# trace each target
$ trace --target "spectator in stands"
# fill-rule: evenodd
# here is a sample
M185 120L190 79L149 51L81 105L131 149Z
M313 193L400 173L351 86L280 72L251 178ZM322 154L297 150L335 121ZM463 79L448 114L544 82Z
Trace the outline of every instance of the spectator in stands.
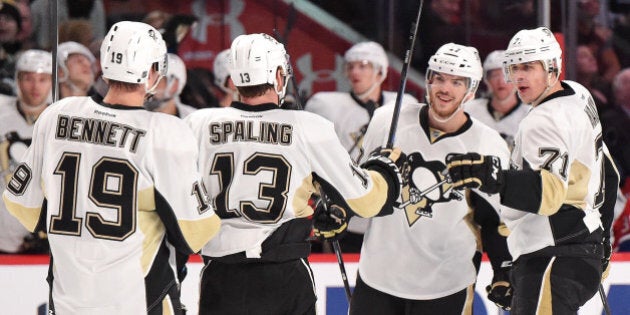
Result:
M630 68L625 68L614 78L612 86L612 91L614 98L614 105L609 107L606 111L600 113L600 117L602 126L602 132L605 142L608 146L613 157L617 165L617 168L620 173L620 183L623 185L627 180L630 170L630 127L630 96ZM630 187L630 184L625 184Z
M612 46L612 29L598 24L595 19L600 11L600 7L599 0L579 0L578 5L578 44L583 45L587 45L597 60L599 67L599 71L604 81L610 83L615 75L619 72L620 68L619 59Z
M16 55L21 49L21 44L18 35L22 27L22 20L19 11L12 1L1 0L0 3L0 78L0 94L10 95L14 95L14 79Z
M465 31L462 16L462 0L430 0L427 6L423 11L420 20L419 28L423 34L417 38L419 45L417 51L415 52L412 65L416 68L424 72L426 69L430 56L441 46L446 43L466 44Z
M57 0L57 8L59 25L71 19L83 19L88 20L92 28L93 34L93 38L101 39L105 36L106 26L106 16L104 6L102 0ZM31 9L33 28L36 43L40 48L47 49L51 47L51 41L49 37L50 21L50 17L49 0L34 0L31 4ZM89 44L81 43L87 46Z
M59 23L59 43L71 41L76 42L86 47L90 45L95 39L93 28L89 21L82 19L70 19L70 20Z
M610 96L610 85L603 79L599 73L599 69L597 61L595 57L587 45L578 45L576 63L577 76L576 81L578 82L588 89L593 97L599 113L601 113L609 104L611 99Z
M30 7L30 2L27 0L20 0L15 3L17 8L20 13L21 19L21 29L16 38L22 43L22 49L29 49L34 48L35 45L31 38L33 31L32 25L32 21Z

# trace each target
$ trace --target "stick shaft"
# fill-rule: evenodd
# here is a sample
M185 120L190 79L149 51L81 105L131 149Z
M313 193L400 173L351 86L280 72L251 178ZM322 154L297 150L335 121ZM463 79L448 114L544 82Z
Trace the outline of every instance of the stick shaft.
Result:
M418 11L413 30L410 35L410 45L408 50L406 51L405 58L401 72L401 80L398 93L396 98L394 111L392 117L387 144L386 143L386 148L393 148L398 121L401 108L402 104L402 99L405 92L406 83L407 79L407 73L412 57L416 40L418 33L420 18L424 1L422 0L420 2Z

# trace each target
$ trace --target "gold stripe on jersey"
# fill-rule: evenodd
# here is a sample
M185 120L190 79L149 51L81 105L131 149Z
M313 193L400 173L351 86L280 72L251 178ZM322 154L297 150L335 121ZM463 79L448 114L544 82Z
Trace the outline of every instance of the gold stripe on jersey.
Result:
M475 238L477 246L476 250L480 252L483 250L481 234L481 230L480 226L475 223L474 220L474 209L473 209L469 207L469 211L468 212L464 217L464 221L470 229Z
M217 215L212 215L211 217L200 220L177 220L186 241L189 245L193 252L197 252L213 237L218 233L221 223L221 221Z
M471 315L473 314L473 310L474 292L475 294L474 288L474 284L469 286L466 289L466 298L464 306L461 314L464 315Z
M565 204L568 204L580 209L585 210L586 208L586 198L588 191L588 186L591 175L591 170L585 165L576 160L571 164L570 169L567 194Z
M154 189L154 187L150 187L150 188L138 191L138 207L139 211L152 211L156 209Z
M563 184L562 180L552 173L544 169L540 172L542 183L542 195L541 204L537 214L548 216L555 214L560 208L565 201L566 197L566 189Z
M141 267L144 273L147 274L153 262L155 255L159 249L159 247L162 242L165 232L165 228L158 214L154 211L148 211L142 210L138 212L138 225L139 229L144 235L142 247Z
M309 206L308 202L311 196L316 190L313 184L312 174L303 179L302 183L296 191L293 198L292 207L296 218L302 218L307 217L313 214L313 207Z
M551 280L551 272L553 264L555 257L552 257L548 264L543 277L539 294L539 299L536 314L552 314L552 303Z
M7 209L9 213L13 215L28 231L33 232L38 223L42 208L40 207L31 208L23 206L17 203L10 201L7 197L3 195L3 199Z
M366 218L372 217L378 214L387 201L387 193L382 193L388 191L388 186L386 181L380 173L373 171L367 171L372 179L373 185L372 190L362 197L354 199L348 199L347 202L353 211L360 216Z
M174 313L173 311L174 307L173 307L171 299L169 295L166 295L164 299L162 301L162 315L173 315Z
M500 235L504 237L508 237L509 236L511 232L507 226L502 220L500 223L500 224L497 229L499 234Z
M10 180L12 176L12 173L8 171L9 167L9 142L10 141L6 140L1 143L0 144L0 174L5 173L5 183L9 183Z

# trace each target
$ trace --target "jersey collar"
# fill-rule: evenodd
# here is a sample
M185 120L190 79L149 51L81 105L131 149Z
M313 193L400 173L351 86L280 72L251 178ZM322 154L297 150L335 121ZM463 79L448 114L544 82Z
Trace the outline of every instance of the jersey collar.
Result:
M539 102L537 106L543 105L545 103L555 98L563 97L573 95L575 94L575 92L571 87L571 86L562 81L561 80L561 85L563 89L555 92L549 95Z
M268 110L279 109L279 105L272 103L267 103L256 105L251 105L236 101L232 101L231 107L241 110L253 112L265 111Z
M467 131L472 125L472 121L468 113L464 113L467 117L467 121L456 131L452 133L445 133L433 141L430 140L434 138L431 136L431 129L429 126L429 106L425 104L420 110L419 117L419 121L420 125L424 132L426 137L432 144L443 139L451 137L455 137Z

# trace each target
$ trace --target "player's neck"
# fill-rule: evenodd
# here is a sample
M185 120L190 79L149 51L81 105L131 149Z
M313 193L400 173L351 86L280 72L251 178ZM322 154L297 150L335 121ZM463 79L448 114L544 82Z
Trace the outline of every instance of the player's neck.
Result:
M174 98L165 104L165 105L160 111L164 113L172 115L176 115L177 113L177 107Z
M271 103L278 104L278 95L271 89L261 96L251 97L247 97L241 96L241 102L254 106L258 105Z
M144 86L138 86L138 88L132 92L116 88L110 87L106 95L102 101L109 104L117 104L126 106L139 107L143 106L145 98Z

